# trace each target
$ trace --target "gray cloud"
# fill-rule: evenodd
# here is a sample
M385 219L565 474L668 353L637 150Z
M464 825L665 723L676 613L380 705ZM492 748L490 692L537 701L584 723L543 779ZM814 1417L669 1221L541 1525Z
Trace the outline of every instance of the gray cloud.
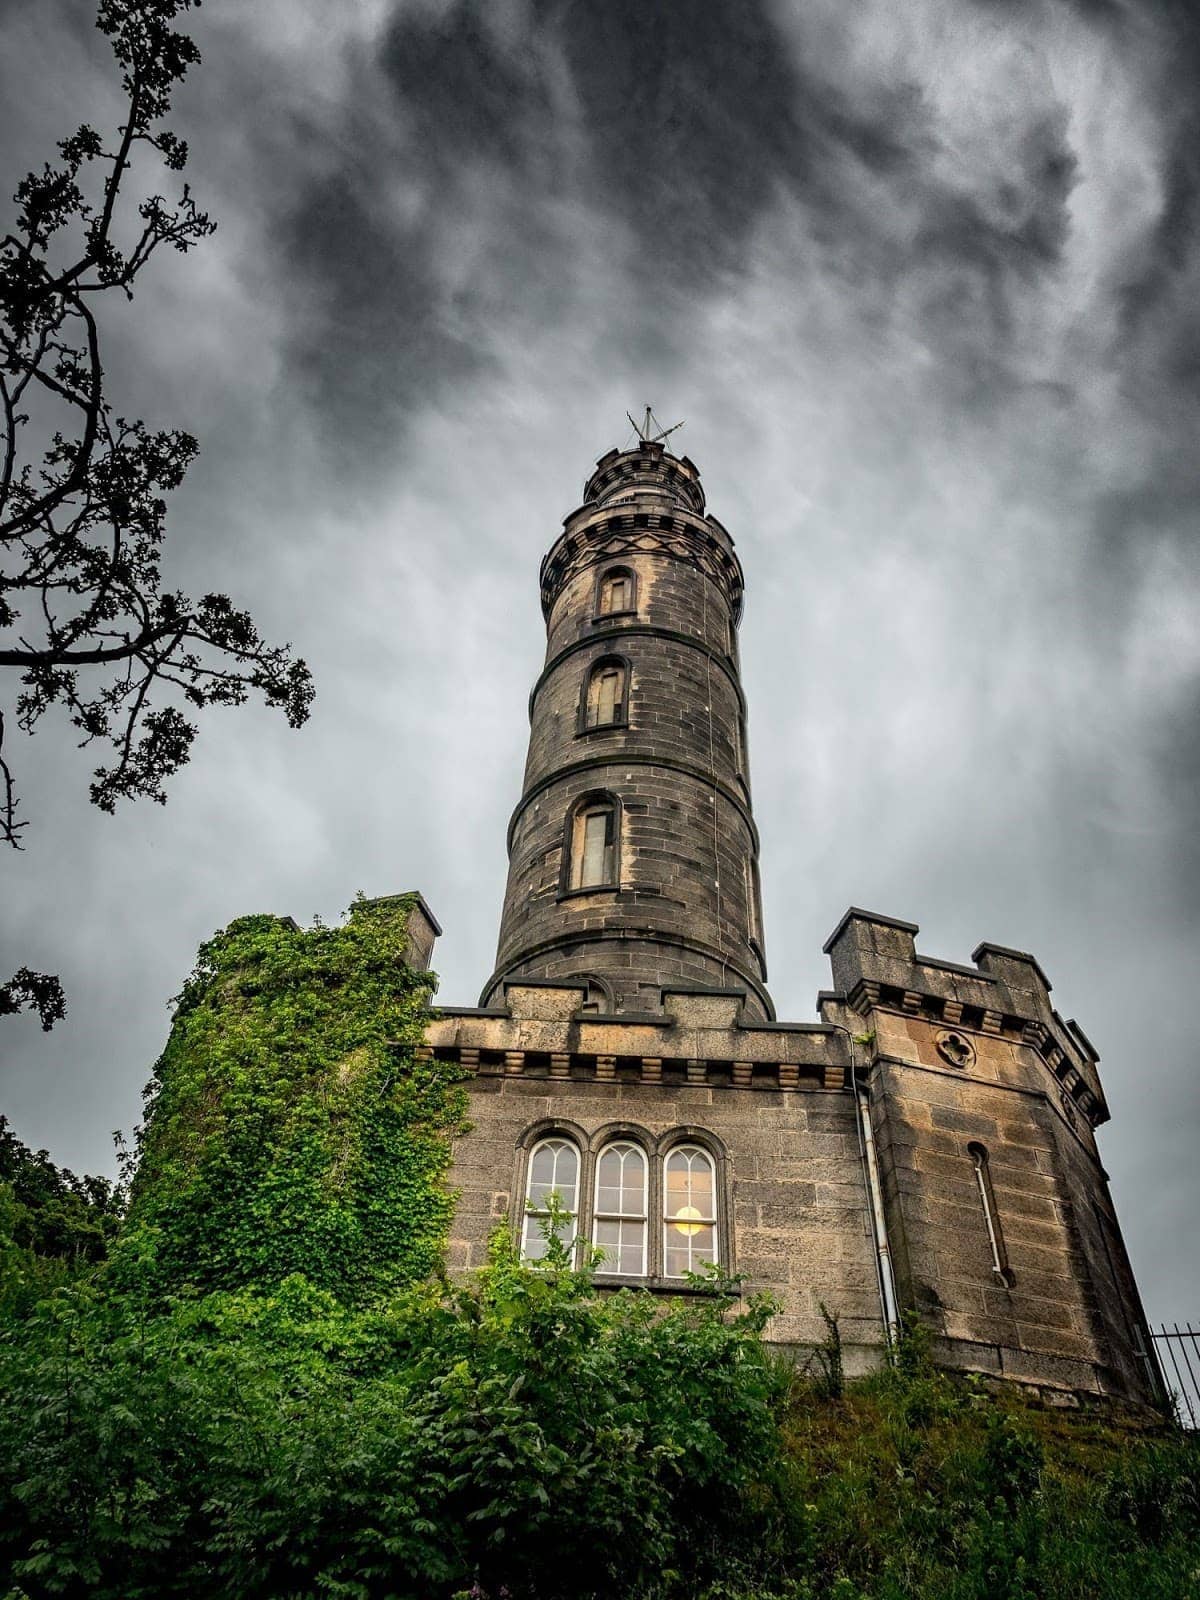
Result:
M1200 942L1198 457L1197 24L1186 5L758 0L743 6L526 3L217 4L196 21L206 60L179 103L199 188L221 225L204 252L172 264L110 331L114 373L135 412L197 431L204 451L174 511L171 559L182 584L229 586L312 659L321 692L311 727L297 737L256 711L210 719L166 811L87 814L84 758L44 732L22 762L38 832L25 859L4 864L6 952L62 969L73 993L69 1025L48 1037L18 1025L3 1039L5 1104L22 1134L79 1167L108 1165L107 1130L136 1120L139 1088L166 1031L165 1004L211 929L250 909L336 915L355 891L422 887L448 930L438 954L446 999L469 1002L491 966L504 874L503 827L520 785L527 691L540 662L536 567L595 457L622 439L624 410L652 399L702 468L712 508L737 537L749 580L743 648L773 987L781 1015L805 1018L826 975L819 945L850 901L921 921L923 949L961 961L981 937L1033 949L1101 1052L1114 1119L1103 1148L1152 1314L1196 1314L1200 1279L1176 1247L1195 1214L1197 1094L1186 1012ZM41 2L0 13L0 146L31 162L104 95L103 58L72 7Z

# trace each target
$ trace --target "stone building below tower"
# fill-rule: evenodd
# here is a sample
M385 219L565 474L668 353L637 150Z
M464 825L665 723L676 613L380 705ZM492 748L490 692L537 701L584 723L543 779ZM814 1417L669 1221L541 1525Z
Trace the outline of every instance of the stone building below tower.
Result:
M576 1234L605 1250L599 1283L680 1295L710 1262L779 1301L769 1338L799 1348L823 1339L822 1306L838 1316L851 1371L877 1364L906 1309L925 1319L942 1363L1070 1393L1159 1399L1147 1330L1094 1137L1108 1115L1091 1042L1053 1007L1050 984L1032 956L985 942L966 965L918 953L914 924L851 908L826 943L832 975L813 1022L778 1022L769 995L737 640L744 580L730 534L708 513L695 465L645 439L601 458L540 569L547 657L530 696L530 740L524 783L508 829L509 869L496 964L476 1008L441 1007L429 1024L425 1050L467 1068L472 1129L455 1148L451 1269L480 1267L493 1229L506 1226L532 1258L544 1250L547 1197L555 1193ZM438 930L420 907L422 951Z

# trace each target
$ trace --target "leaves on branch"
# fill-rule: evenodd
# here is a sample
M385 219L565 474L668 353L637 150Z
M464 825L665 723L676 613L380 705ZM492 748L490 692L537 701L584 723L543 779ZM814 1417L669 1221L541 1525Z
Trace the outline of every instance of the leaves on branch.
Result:
M114 414L106 395L97 321L98 301L111 289L131 296L135 277L163 244L185 252L214 228L185 186L174 204L155 194L134 205L126 193L134 160L145 145L173 172L187 161L187 144L156 123L167 113L173 88L200 56L193 41L171 26L192 0L101 0L96 23L112 42L127 99L125 119L111 142L86 123L59 145L59 164L28 175L16 190L16 227L0 243L0 664L20 673L16 725L29 734L53 705L64 707L84 744L106 746L105 762L94 770L91 799L106 812L121 798L165 799L164 783L187 761L197 728L186 713L212 704L239 705L256 692L297 726L306 719L313 694L308 669L285 647L266 643L248 614L219 593L198 600L160 588L167 496L179 485L198 447L187 432L156 430ZM0 721L0 841L19 847L22 828L11 770L4 760ZM58 420L36 466L25 447L27 430L54 411ZM66 246L78 237L83 249L75 260Z
M112 290L130 299L138 275L163 245L184 252L214 230L185 183L176 199L130 193L136 161L151 153L173 174L187 163L187 143L157 124L168 113L173 89L200 56L194 42L171 26L194 0L100 0L96 25L111 41L126 99L124 118L111 140L86 123L58 145L58 163L28 174L16 189L14 229L0 236L0 666L17 671L16 725L29 735L54 705L66 711L84 746L101 745L104 759L92 774L91 801L110 813L121 798L166 799L164 784L188 759L197 729L189 714L210 705L241 705L254 692L298 726L307 719L314 689L305 662L261 637L251 617L223 594L206 594L198 601L162 588L161 562L168 494L180 484L198 448L183 431L157 430L115 414L106 393L98 316ZM5 721L0 709L0 843L20 849L24 827L14 777L4 750ZM20 1000L16 978L0 994Z
M33 1009L39 1014L43 1031L49 1031L56 1021L62 1020L66 1013L65 997L59 979L54 976L35 972L27 967L21 967L8 982L0 984L0 1016L15 1014L24 1009Z

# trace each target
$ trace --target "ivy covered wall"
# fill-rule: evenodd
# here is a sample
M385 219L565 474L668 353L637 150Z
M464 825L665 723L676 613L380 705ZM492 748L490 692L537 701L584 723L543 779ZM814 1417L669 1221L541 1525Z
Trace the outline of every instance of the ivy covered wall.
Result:
M204 945L178 1000L170 1037L151 1077L127 1224L111 1265L118 1280L131 1274L152 1291L266 1288L297 1272L347 1304L360 1304L438 1270L452 1203L444 1182L453 1137L463 1128L466 1102L456 1066L414 1058L435 979L404 962L413 896L358 902L342 926L299 928L290 920L267 915L240 918Z

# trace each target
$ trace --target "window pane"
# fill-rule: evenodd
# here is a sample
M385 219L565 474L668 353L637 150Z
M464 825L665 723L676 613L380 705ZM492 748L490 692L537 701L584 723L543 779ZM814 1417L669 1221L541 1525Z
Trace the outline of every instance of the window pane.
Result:
M678 1277L716 1260L715 1172L711 1158L706 1151L694 1145L676 1147L669 1155L666 1165L664 1247L664 1269L667 1276Z
M538 1214L527 1214L524 1222L522 1252L524 1258L531 1261L543 1259L547 1252L547 1241L546 1236L547 1226L546 1217ZM565 1246L569 1248L574 1235L574 1219L564 1219L558 1223L553 1231L556 1238Z
M555 1236L569 1247L575 1235L578 1206L579 1154L574 1145L564 1139L555 1138L541 1141L531 1153L526 1194L527 1208L522 1227L522 1256L528 1260L540 1260L547 1254L547 1241L544 1235L547 1211L552 1195L565 1215L555 1226Z
M682 1225L668 1223L665 1230L665 1271L667 1276L679 1277L690 1271L700 1270L705 1262L716 1262L715 1229L711 1224L699 1225L690 1223Z
M598 685L597 722L602 725L611 723L615 720L617 699L620 675L616 670L608 669L601 674Z
M530 1165L527 1198L536 1209L544 1208L550 1194L556 1191L562 1208L573 1214L577 1211L578 1155L573 1145L563 1140L545 1141L534 1150Z
M600 1271L640 1277L645 1274L645 1225L640 1222L611 1219L597 1220L595 1244L605 1252Z
M584 830L580 886L588 886L611 881L606 872L607 860L612 853L606 849L606 838L611 817L611 811L595 811L587 814L584 819Z
M707 1153L696 1147L681 1147L672 1152L667 1162L666 1181L665 1211L668 1218L684 1216L706 1221L715 1221L714 1176L711 1161Z
M646 1168L644 1155L639 1147L630 1143L618 1143L607 1147L600 1158L597 1171L596 1211L598 1215L622 1216L640 1219L646 1215Z

